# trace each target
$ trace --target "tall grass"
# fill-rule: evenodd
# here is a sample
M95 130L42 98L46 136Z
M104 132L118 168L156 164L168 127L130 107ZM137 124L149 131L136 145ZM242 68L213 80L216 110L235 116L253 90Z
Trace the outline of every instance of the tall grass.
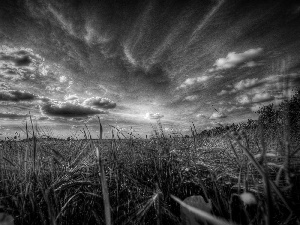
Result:
M42 138L30 117L30 126L26 123L25 131L27 138L23 140L10 139L0 143L0 167L1 171L0 204L4 211L14 217L16 224L180 224L180 205L215 224L299 224L300 200L299 188L300 180L299 132L291 122L285 124L283 114L276 114L272 108L266 108L261 111L270 113L274 116L267 123L265 118L261 117L260 126L256 126L254 121L248 126L240 126L239 130L232 126L218 128L210 134L197 131L195 125L191 125L191 137L174 135L169 137L163 132L162 123L158 123L154 138L148 139L139 139L133 133L125 134L118 129L112 126L112 139L106 140L102 138L103 128L99 118L100 135L98 140L92 140L87 126L83 131L86 138L82 140L70 139L66 140L48 139ZM213 207L213 215L208 215L183 204L181 200L192 195L203 195L205 200L211 199ZM299 121L298 114L293 113L282 107L294 123Z

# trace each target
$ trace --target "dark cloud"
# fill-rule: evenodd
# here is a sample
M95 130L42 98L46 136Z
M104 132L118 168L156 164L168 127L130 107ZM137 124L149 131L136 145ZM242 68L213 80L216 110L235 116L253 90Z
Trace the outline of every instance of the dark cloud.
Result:
M28 56L23 56L23 57L15 59L15 65L18 66L28 66L30 65L32 61L30 57Z
M98 97L94 97L86 99L83 103L83 105L89 106L106 109L112 109L116 107L116 103L112 102L110 99Z
M45 116L41 116L36 118L41 121L49 120L49 117Z
M7 113L8 112L2 113L0 111L0 118L15 119L19 119L26 118L28 115L21 114Z
M12 101L16 102L23 101L32 101L38 99L38 96L35 95L29 92L22 91L16 90L9 90L7 91L0 91L0 101Z
M51 101L53 102L48 102L40 106L41 113L44 115L52 116L67 117L82 117L99 114L104 114L108 112L104 111L86 106L78 103L76 102L55 102Z

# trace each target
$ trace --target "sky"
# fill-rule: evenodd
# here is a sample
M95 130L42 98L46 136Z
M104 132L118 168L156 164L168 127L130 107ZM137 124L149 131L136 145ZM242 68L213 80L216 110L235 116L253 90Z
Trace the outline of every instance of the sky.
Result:
M135 0L74 0L70 1L48 0L3 0L0 4L0 138L12 137L17 133L24 137L25 124L31 114L34 125L39 127L45 133L64 138L71 136L82 137L82 129L88 127L93 139L99 135L98 116L104 128L104 137L110 138L113 125L125 134L133 132L138 137L153 134L153 129L159 119L166 133L190 134L190 127L194 124L198 131L225 124L237 123L257 118L257 110L261 107L272 103L277 105L293 93L300 85L300 2L288 0L193 0L155 0L151 1Z

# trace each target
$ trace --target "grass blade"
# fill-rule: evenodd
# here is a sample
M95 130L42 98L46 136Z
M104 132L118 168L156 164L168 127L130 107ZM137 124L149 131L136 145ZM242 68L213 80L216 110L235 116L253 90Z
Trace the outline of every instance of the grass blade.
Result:
M213 224L218 225L234 225L234 223L231 223L221 218L216 217L212 215L211 214L204 211L191 206L182 201L178 198L172 195L171 194L171 198L181 205L183 207L187 209L195 214L201 218Z

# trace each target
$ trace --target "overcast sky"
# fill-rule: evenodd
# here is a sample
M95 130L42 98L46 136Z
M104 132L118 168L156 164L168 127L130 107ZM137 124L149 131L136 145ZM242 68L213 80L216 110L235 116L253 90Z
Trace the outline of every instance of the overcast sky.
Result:
M288 95L285 90L297 89L300 84L300 2L285 0L238 0L201 0L189 1L161 0L154 1L131 0L97 0L93 1L81 0L66 1L52 0L34 0L22 1L2 0L0 6L0 138L11 136L25 128L25 122L30 112L35 123L57 136L70 136L87 125L95 138L98 130L97 116L100 117L108 138L110 131L109 124L128 132L130 129L144 137L152 131L151 125L160 119L166 131L176 130L185 134L193 122L199 131L214 126L218 123L225 124L257 118L255 111L263 105L273 103L277 104Z

